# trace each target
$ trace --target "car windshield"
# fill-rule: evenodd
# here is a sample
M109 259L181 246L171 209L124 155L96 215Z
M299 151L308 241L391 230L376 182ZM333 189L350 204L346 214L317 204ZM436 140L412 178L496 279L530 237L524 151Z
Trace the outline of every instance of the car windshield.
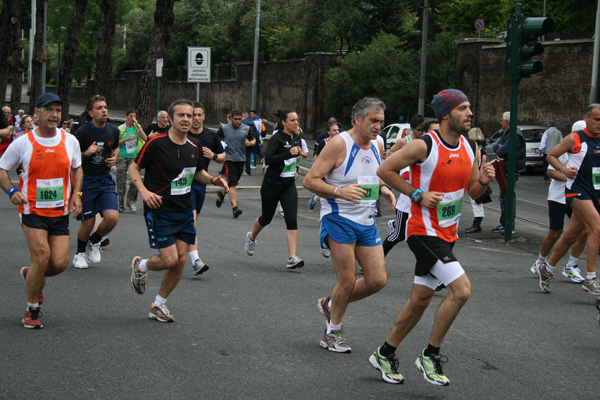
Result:
M531 142L540 142L544 131L543 129L526 129L522 130L525 141L530 143Z

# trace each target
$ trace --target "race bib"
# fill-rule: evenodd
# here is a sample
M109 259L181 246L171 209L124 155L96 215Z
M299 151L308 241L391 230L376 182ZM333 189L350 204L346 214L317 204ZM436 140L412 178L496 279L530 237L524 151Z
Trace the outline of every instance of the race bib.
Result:
M281 173L280 172L280 177L285 178L294 177L296 172L296 168L299 163L298 157L294 157L283 161L285 162L284 163L284 167Z
M379 185L380 179L376 176L360 176L356 178L360 188L366 191L366 193L358 205L376 206L376 202L379 198Z
M593 185L595 190L600 190L600 167L593 167L592 169L592 173Z
M450 193L445 193L441 202L436 207L437 211L438 223L441 228L446 228L456 224L459 220L461 215L464 190L460 190Z
M37 179L36 182L37 186L36 195L36 208L51 208L64 207L64 183L62 178L58 178L54 179Z
M196 169L196 167L188 167L183 169L181 173L171 182L171 196L183 195L189 193L190 193L193 180Z
M127 154L136 153L137 151L137 142L136 138L125 142L125 147Z

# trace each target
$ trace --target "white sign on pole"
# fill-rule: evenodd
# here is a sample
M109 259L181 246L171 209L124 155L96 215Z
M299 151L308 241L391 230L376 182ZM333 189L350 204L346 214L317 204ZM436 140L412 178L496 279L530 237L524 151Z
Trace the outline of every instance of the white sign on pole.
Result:
M188 47L188 62L187 66L188 76L188 82L196 82L211 83L211 47Z
M157 60L156 58L156 76L158 77L162 77L163 61L163 59L162 58L158 58Z

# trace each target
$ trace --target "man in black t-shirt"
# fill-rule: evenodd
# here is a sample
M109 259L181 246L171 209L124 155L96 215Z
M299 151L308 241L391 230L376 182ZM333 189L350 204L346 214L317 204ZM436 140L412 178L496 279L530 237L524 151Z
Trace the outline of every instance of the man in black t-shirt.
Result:
M75 135L79 142L82 154L82 167L84 175L82 190L82 213L76 218L82 221L77 237L77 250L73 262L74 267L79 269L88 268L86 250L88 239L91 244L90 260L94 263L99 263L101 259L100 248L102 237L107 235L116 227L119 217L119 208L115 182L110 174L111 167L115 165L119 152L119 132L117 127L107 122L108 112L106 101L103 96L97 95L88 100L87 110L92 120L78 129ZM103 220L92 234L97 213L102 216Z
M174 318L164 303L180 280L190 245L195 243L196 233L191 204L191 189L193 178L204 184L211 183L229 190L226 182L219 177L212 177L207 173L204 157L202 156L200 143L187 136L192 122L193 102L181 98L170 105L168 113L172 125L168 133L149 140L129 169L130 177L143 199L145 217L151 248L157 248L159 253L147 259L137 256L133 257L130 264L131 272L130 282L133 289L139 294L144 294L148 270L166 270L158 293L151 307L149 318L164 322L173 322ZM145 176L142 183L141 172L145 168Z
M157 122L149 125L145 128L145 131L149 139L150 139L160 134L167 133L171 127L169 123L167 111L162 110L157 113Z

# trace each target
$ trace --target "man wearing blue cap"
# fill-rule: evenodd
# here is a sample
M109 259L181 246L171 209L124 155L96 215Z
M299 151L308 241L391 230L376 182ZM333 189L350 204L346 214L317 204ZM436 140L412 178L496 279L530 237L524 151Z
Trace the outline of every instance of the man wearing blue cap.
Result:
M36 101L35 114L40 118L38 127L13 141L0 160L0 187L7 192L12 203L18 207L23 230L29 246L31 257L31 264L22 268L20 273L26 284L27 298L27 308L22 322L25 328L38 329L43 327L40 317L40 306L44 300L42 292L46 277L58 275L67 267L69 259L69 213L74 210L77 216L82 211L81 188L83 178L79 145L76 139L58 128L61 120L62 102L58 96L52 93L44 93ZM8 172L18 167L21 164L23 171L20 175L18 188L12 185Z
M433 384L447 386L450 380L443 374L442 363L447 362L447 357L440 355L441 344L452 323L470 296L471 284L462 267L452 251L456 239L464 194L467 190L471 198L477 198L485 192L487 186L494 177L494 169L483 157L481 168L477 167L476 156L478 152L477 145L465 136L471 127L472 114L469 101L464 93L456 89L446 89L435 95L432 103L436 117L440 123L439 131L426 132L420 139L412 141L390 156L378 169L378 175L391 186L411 198L411 212L407 225L407 243L417 259L413 288L409 299L398 314L395 323L384 344L375 351L370 358L371 365L380 371L383 380L390 383L401 383L405 380L398 370L398 359L395 354L396 349L420 319L430 302L437 286L442 282L448 289L448 294L437 310L428 346L421 352L414 364L427 381ZM398 172L408 166L412 169L409 183Z

